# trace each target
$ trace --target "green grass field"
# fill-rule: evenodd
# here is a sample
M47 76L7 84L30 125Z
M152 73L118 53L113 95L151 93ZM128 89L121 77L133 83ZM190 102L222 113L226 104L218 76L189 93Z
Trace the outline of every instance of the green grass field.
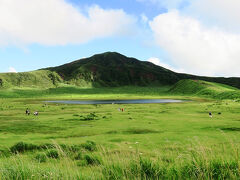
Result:
M240 133L240 105L238 99L238 90L227 86L200 81L193 85L188 82L194 90L184 91L185 85L180 84L174 87L160 87L156 88L140 87L96 88L77 88L73 86L65 86L54 89L16 89L0 90L0 142L1 155L0 160L0 179L240 179L240 161L239 157L240 143L239 137ZM137 104L119 105L115 104L103 105L69 105L45 103L44 100L57 99L135 99L137 98L165 98L190 100L183 103L161 104ZM39 111L39 116L25 115L26 107L32 112ZM234 98L227 96L219 96L227 92L235 93ZM123 112L117 111L120 107L126 110ZM213 114L212 118L208 116L209 111ZM212 93L204 93L210 90Z

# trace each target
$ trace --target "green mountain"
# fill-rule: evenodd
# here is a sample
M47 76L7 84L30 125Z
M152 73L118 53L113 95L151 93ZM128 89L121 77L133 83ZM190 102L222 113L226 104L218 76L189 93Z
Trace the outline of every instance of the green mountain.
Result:
M175 73L169 70L159 66L157 66L149 62L140 61L134 58L129 58L118 53L112 52L107 52L109 53L98 54L91 57L75 61L71 63L60 66L46 69L51 71L56 72L61 76L64 81L71 84L75 84L79 86L86 84L91 85L95 87L102 86L119 86L134 85L138 86L159 85L166 85L173 84L179 80Z
M12 87L41 87L48 88L57 86L63 84L67 84L76 85L82 87L95 87L130 86L151 86L172 85L183 79L201 80L220 83L240 88L240 78L205 77L186 74L178 73L172 71L145 61L140 61L134 58L130 58L115 52L107 52L102 54L98 54L91 57L82 59L66 64L56 67L52 67L31 72L17 73L0 73L0 86L5 88Z
M18 73L0 73L0 88L5 88L20 87L39 88L49 88L56 87L56 85L62 82L62 80L60 76L55 72L47 70L39 70L35 71Z

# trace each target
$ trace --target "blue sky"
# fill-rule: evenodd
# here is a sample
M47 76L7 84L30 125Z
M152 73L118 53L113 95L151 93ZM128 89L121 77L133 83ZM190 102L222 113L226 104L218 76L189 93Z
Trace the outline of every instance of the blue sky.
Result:
M132 37L109 37L91 40L85 43L61 45L48 46L37 43L25 44L17 45L8 45L5 47L0 47L1 68L0 69L1 72L5 72L9 71L9 67L13 67L19 72L24 71L28 71L46 67L60 65L84 57L88 57L97 53L100 53L108 51L116 51L128 56L136 57L142 60L146 60L153 55L157 56L161 55L162 50L152 45L151 44L153 40L150 36L153 36L149 33L145 33L149 36L148 38L142 37L139 35L135 35ZM76 8L82 9L86 8L90 6L97 5L104 9L121 9L128 14L133 16L136 18L141 18L141 14L145 14L148 18L152 18L161 13L166 11L166 9L151 3L149 4L142 3L135 0L115 0L111 1L107 0L67 0L66 2L71 4ZM150 30L140 23L137 25L142 26L145 32Z
M144 3L134 0L110 0L112 1L106 0L69 0L67 1L71 3L74 5L82 7L91 5L96 4L100 6L105 9L122 9L126 12L133 15L138 16L143 13L147 15L150 18L152 18L163 12L167 12L167 10L164 6L153 4L155 3Z
M9 45L0 48L1 67L0 70L2 72L7 72L9 69L9 67L14 67L18 71L26 71L38 69L44 67L60 65L83 57L87 57L92 55L96 53L101 53L107 51L116 51L124 54L130 56L145 60L153 55L157 55L161 54L161 50L151 45L146 45L148 44L144 41L148 41L148 39L137 37L108 37L89 41L83 44L82 43L73 45L73 44L48 46L36 43L19 45ZM74 7L79 8L83 8L90 6L97 5L104 9L123 9L125 12L138 18L138 15L145 14L149 17L153 17L167 10L163 8L157 7L152 4L147 5L143 3L140 3L134 0L112 0L114 1L104 0L99 1L93 0L69 0L65 2L71 3Z
M238 68L240 65L240 26L237 22L240 17L239 9L240 5L239 1L235 0L223 0L220 2L216 0L101 0L0 0L0 35L0 72L4 72L15 71L19 72L35 70L46 67L55 66L70 62L77 59L108 51L115 51L125 55L152 62L158 65L166 67L178 72L192 73L201 75L222 76L240 76Z

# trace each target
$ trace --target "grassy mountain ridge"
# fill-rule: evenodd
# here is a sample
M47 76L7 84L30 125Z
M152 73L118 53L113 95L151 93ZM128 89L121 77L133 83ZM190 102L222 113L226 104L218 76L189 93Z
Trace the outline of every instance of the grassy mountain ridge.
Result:
M186 80L181 80L174 85L169 91L170 93L175 94L185 95L202 96L208 97L216 99L239 99L240 97L240 90L231 86L226 85L217 83L209 82L201 80L190 80L184 79Z
M183 80L184 79L201 80L206 81L219 83L224 84L238 88L240 88L240 78L238 77L231 77L227 78L223 77L215 77L199 76L193 75L181 73L177 73L179 78L179 79Z
M62 82L62 80L60 76L55 72L50 71L46 70L39 70L37 71L26 72L18 73L0 73L0 87L4 88L21 87L28 87L35 88L40 87L44 88L49 87L47 88L55 87L60 82Z
M198 76L180 73L177 73L149 62L141 61L134 58L130 58L115 52L108 52L101 54L97 54L91 57L78 60L60 66L47 68L31 72L17 73L0 73L0 87L6 88L17 87L40 87L49 88L58 86L61 83L79 86L80 87L105 87L128 86L158 86L173 85L180 80L186 79L201 80L220 83L240 88L240 78L207 77L202 76Z

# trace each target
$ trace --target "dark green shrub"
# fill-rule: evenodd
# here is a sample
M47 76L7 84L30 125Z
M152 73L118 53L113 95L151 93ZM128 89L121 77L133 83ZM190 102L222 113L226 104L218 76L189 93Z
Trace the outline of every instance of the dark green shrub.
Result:
M134 128L136 129L129 129L125 131L124 132L124 133L129 134L143 134L154 133L158 133L160 132L155 130L149 129L140 129Z
M11 152L10 154L9 150L5 149L7 150L0 150L0 158L3 157L10 157L11 156Z
M51 150L47 152L47 157L55 159L58 159L59 158L59 154L57 150Z
M80 145L85 149L89 151L95 151L97 149L96 144L95 142L91 141L85 141L87 142Z
M87 166L88 165L86 160L81 160L77 162L77 166Z
M72 152L76 152L80 151L81 147L80 145L74 145L70 146L69 150Z
M160 168L158 164L152 162L151 160L147 159L140 159L140 165L141 169L142 177L145 177L147 179L155 179L159 177Z
M51 149L56 147L54 144L46 143L41 145L38 147L41 149Z
M37 146L38 145L23 143L25 142L20 142L18 143L17 143L11 147L10 146L10 151L13 153L22 153L26 151L30 151L35 150L40 148Z
M86 121L97 120L97 115L95 113L91 113L85 116L82 116L81 119L82 121Z
M78 152L74 159L76 160L80 160L83 159L83 155L82 152Z
M47 158L45 154L41 153L40 153L36 155L35 158L38 162L43 163L41 162L46 162L47 160Z
M64 144L60 144L59 146L62 150L66 150L65 151L70 149L70 147L69 146Z
M87 164L90 165L97 165L101 164L101 161L99 157L92 155L88 155L88 154L84 156L84 160L85 159Z

